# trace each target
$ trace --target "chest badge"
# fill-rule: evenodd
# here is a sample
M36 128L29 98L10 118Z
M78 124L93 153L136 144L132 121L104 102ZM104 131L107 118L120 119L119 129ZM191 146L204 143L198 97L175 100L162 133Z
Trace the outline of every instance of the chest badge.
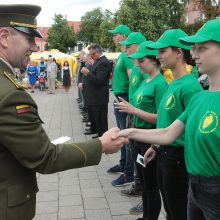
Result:
M142 92L138 94L136 98L136 101L138 105L141 104L142 100Z
M165 106L165 109L172 109L175 105L176 100L173 94L171 94L167 99Z
M134 87L137 83L137 77L135 75L132 79L132 84Z
M201 120L199 125L199 129L201 133L212 133L218 126L218 117L216 113L212 111L207 111Z

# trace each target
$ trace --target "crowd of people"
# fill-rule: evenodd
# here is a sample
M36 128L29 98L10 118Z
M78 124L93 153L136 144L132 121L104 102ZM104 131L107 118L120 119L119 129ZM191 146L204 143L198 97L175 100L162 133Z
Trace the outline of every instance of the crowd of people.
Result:
M69 66L68 60L64 62L63 66L62 66L56 61L57 60L50 55L49 55L47 63L43 57L41 57L39 62L32 60L30 60L27 66L21 70L19 68L15 68L15 75L18 80L22 83L24 84L28 83L28 87L30 87L31 91L31 93L34 93L36 86L40 91L44 91L47 89L48 93L51 94L55 94L55 89L57 86L57 82L61 82L62 86L66 93L68 92L70 87L71 87L71 82L73 77L71 69ZM25 79L27 79L27 82L25 82Z
M40 7L27 5L16 5L12 6L0 5L0 58L0 81L1 85L0 108L1 121L0 128L1 139L0 146L1 168L0 189L1 206L0 219L33 219L35 212L36 195L37 189L36 172L45 173L51 173L73 168L98 164L102 153L113 153L121 149L119 163L106 171L110 173L119 173L119 177L112 181L112 187L118 187L133 184L128 190L121 190L121 194L127 196L142 196L139 204L129 210L131 214L144 214L139 220L158 220L163 200L167 220L220 220L220 183L219 120L220 110L218 105L220 85L220 20L210 20L192 36L188 36L183 30L179 29L166 30L157 41L153 42L146 39L141 32L132 32L127 25L122 24L109 31L113 36L113 42L120 47L121 52L114 67L102 53L102 48L97 44L91 44L88 54L81 52L79 58L79 68L77 74L77 81L79 96L77 100L83 116L82 120L89 128L85 130L84 135L97 134L90 142L55 145L51 143L41 124L36 105L34 101L11 76L15 72L20 80L23 76L21 70L26 66L32 93L35 89L36 77L48 79L49 93L54 94L55 90L55 80L57 76L57 65L50 56L47 65L42 59L38 67L31 61L27 67L27 58L18 61L17 57L27 51L28 54L37 50L33 37L42 37L34 25L36 16L40 11ZM113 69L113 92L115 99L113 105L116 122L118 128L108 129L109 79ZM65 62L61 76L63 80L65 91L70 87L71 72L67 61ZM172 74L172 80L166 80L165 72L168 68ZM29 196L20 203L18 198L19 192ZM8 193L12 198L13 204L8 208ZM23 46L26 50L20 48L15 50L15 43ZM8 16L18 22L9 23ZM42 89L46 82L42 80ZM6 19L3 12L7 12Z
M218 198L219 188L219 165L220 159L216 141L219 137L218 120L218 108L214 102L217 101L219 87L218 82L220 66L216 57L213 61L209 61L210 56L220 57L220 39L217 35L217 31L220 26L220 20L213 20L206 23L195 36L190 37L181 29L166 30L156 42L148 41L141 32L132 32L127 25L120 25L108 32L113 33L113 39L116 45L120 47L121 53L114 67L113 79L114 109L117 127L121 130L116 137L127 137L131 141L121 148L120 162L106 171L110 173L120 173L119 177L112 181L112 186L117 187L133 183L130 189L121 190L121 195L132 196L142 195L142 201L128 211L132 214L138 214L143 213L143 217L137 220L158 220L161 208L162 198L167 220L204 220L216 220L220 218L220 213L217 208L220 203ZM83 120L90 128L86 130L84 134L92 134L97 133L97 127L102 126L91 112L87 111L89 100L86 99L88 86L93 86L97 94L89 98L97 98L98 91L96 81L89 81L87 77L90 76L99 78L93 67L102 55L97 53L97 58L93 60L94 52L90 47L89 54L80 53L81 64L78 73L79 96L77 100L84 116ZM90 70L85 74L83 65L87 65L88 61ZM165 73L168 69L173 75L168 80ZM93 105L99 107L99 97ZM144 159L142 165L138 159L141 155ZM107 83L102 82L102 86L106 85L107 90ZM184 126L187 127L184 135ZM105 71L103 67L99 72Z

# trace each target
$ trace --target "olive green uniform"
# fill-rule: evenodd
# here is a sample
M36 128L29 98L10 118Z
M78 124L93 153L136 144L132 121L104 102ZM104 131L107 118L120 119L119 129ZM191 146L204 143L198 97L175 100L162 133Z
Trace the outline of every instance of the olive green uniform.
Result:
M42 126L42 121L38 114L37 105L31 97L16 80L12 68L2 60L0 60L0 220L29 220L33 218L35 214L36 194L38 190L36 176L36 172L46 174L53 173L73 168L76 168L98 164L101 158L102 152L102 146L99 139L93 140L83 143L62 144L56 145L52 144L49 139Z

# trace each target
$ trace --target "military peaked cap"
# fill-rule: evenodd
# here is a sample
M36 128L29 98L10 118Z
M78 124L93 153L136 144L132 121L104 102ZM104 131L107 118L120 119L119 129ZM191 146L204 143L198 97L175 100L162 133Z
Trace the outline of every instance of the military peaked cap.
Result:
M0 27L12 27L17 30L25 33L29 35L37 37L42 38L42 37L41 33L37 30L37 24L36 17L39 13L41 11L41 7L36 5L20 4L12 4L10 5L0 5Z

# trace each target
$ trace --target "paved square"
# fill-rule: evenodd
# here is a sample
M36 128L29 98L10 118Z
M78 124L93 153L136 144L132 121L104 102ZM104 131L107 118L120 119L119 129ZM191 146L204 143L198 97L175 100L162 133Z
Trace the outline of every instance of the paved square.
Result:
M81 220L133 220L143 216L130 215L128 211L131 207L140 201L140 197L132 198L121 196L119 192L125 187L115 187L111 186L111 181L118 177L119 174L107 174L106 170L119 161L120 152L113 155L103 155L101 162L98 166L94 166L70 170L58 173L47 175L37 174L40 192L37 195L37 203L36 216L33 220L72 220L76 219ZM39 114L41 118L45 123L43 125L50 139L53 140L61 136L70 136L74 142L84 141L92 137L83 135L84 125L81 121L81 115L79 114L78 105L76 101L77 93L77 87L73 85L68 93L61 89L57 89L55 95L48 94L37 90L32 95L39 108ZM109 127L115 127L115 119L113 113L113 96L111 93L109 105ZM159 220L165 220L164 210L162 210Z

